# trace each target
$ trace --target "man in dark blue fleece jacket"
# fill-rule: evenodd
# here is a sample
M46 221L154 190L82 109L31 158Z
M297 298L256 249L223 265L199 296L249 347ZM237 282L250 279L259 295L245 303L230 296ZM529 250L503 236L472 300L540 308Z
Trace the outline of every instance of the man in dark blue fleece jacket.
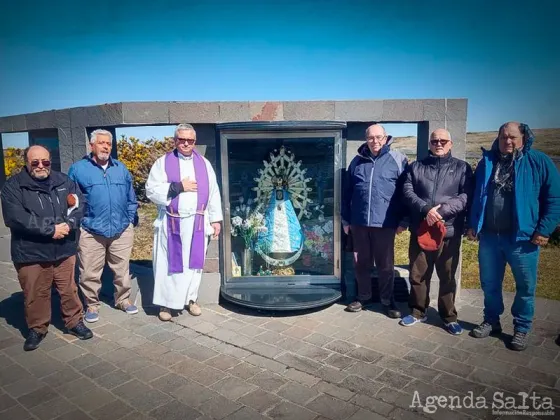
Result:
M342 206L342 221L344 230L347 235L351 232L355 255L355 270L358 293L357 300L348 305L347 310L353 312L360 311L372 298L371 266L373 261L377 267L380 299L386 314L393 319L401 316L394 302L394 248L395 234L405 230L403 207L400 202L401 187L408 161L404 154L390 149L393 140L381 125L373 124L365 131L366 142L359 147L358 154L349 165L344 183Z

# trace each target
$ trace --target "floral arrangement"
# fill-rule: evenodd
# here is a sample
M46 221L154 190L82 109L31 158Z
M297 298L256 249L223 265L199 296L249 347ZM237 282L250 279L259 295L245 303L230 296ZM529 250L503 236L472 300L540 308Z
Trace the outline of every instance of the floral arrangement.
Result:
M255 203L250 198L245 205L243 197L241 197L239 206L235 207L231 221L232 229L232 236L239 236L243 238L245 243L245 248L252 248L254 241L258 236L259 234L267 232L267 228L265 225L264 216L261 210L261 204L254 207L251 206Z
M304 245L306 248L312 255L319 256L326 260L329 260L333 258L333 232L334 226L332 220L328 220L324 223L325 219L321 212L318 218L319 223L312 226L304 226ZM321 209L317 209L319 212Z

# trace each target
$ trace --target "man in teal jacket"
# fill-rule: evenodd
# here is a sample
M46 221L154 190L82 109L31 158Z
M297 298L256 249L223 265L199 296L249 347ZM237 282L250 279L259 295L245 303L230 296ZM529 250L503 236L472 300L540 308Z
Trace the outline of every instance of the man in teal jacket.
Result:
M111 157L112 141L112 134L106 130L99 129L92 132L90 141L91 153L72 165L67 175L78 184L85 198L85 209L80 234L78 250L80 274L80 287L88 307L85 317L86 322L96 322L99 318L99 292L101 288L101 277L106 261L114 275L114 299L116 307L130 314L138 313L138 309L130 300L131 283L129 264L134 238L133 226L137 223L137 211L138 205L133 186L131 174L123 163Z
M543 153L532 149L534 134L527 125L516 122L509 122L500 127L498 137L488 151L483 149L483 156L475 171L476 184L471 212L468 234L469 240L479 239L479 265L481 285L484 295L484 321L470 333L473 337L480 338L501 332L500 318L504 310L502 286L506 263L510 265L516 283L516 294L511 310L514 320L514 333L510 345L511 349L519 351L526 349L529 332L532 326L537 278L537 271L540 247L545 246L560 221L560 177L557 169L551 159Z

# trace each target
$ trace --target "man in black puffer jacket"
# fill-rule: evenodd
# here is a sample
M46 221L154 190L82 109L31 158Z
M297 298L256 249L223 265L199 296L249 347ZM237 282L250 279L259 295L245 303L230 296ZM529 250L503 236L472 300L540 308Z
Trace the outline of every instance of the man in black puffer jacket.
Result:
M473 179L473 170L467 162L452 157L451 150L453 144L449 131L442 129L437 129L430 135L429 156L410 165L404 185L404 204L408 207L411 224L411 236L409 250L411 290L409 304L412 314L401 319L401 325L410 326L420 321L426 321L426 311L429 305L429 293L430 281L435 266L440 282L438 300L438 310L447 331L453 335L462 334L462 328L457 322L457 312L455 308L456 281L455 276L460 259L460 251L461 239L464 233L466 218L472 195ZM418 240L418 231L424 219L430 228L436 228L438 223L444 223L445 236L436 250L428 250Z
M75 258L79 228L83 210L83 198L79 189L65 174L51 170L50 153L44 147L36 145L28 148L24 154L26 165L22 171L8 179L2 190L1 196L3 216L6 225L11 231L11 255L24 296L26 322L30 331L24 345L24 351L35 350L47 333L51 315L51 289L53 282L61 298L62 317L69 332L81 339L89 339L94 335L82 322L82 305L77 293L77 288L74 278Z

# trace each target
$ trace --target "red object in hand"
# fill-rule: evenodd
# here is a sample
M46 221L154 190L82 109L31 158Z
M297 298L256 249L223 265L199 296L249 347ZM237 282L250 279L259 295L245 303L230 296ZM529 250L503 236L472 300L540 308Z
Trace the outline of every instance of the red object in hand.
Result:
M423 220L420 225L417 232L418 238L418 243L421 248L426 251L434 251L438 250L445 237L447 231L445 226L443 222L439 221L433 225L429 226L426 220Z
M76 205L76 198L73 194L69 194L67 197L67 201L68 207L72 207Z

